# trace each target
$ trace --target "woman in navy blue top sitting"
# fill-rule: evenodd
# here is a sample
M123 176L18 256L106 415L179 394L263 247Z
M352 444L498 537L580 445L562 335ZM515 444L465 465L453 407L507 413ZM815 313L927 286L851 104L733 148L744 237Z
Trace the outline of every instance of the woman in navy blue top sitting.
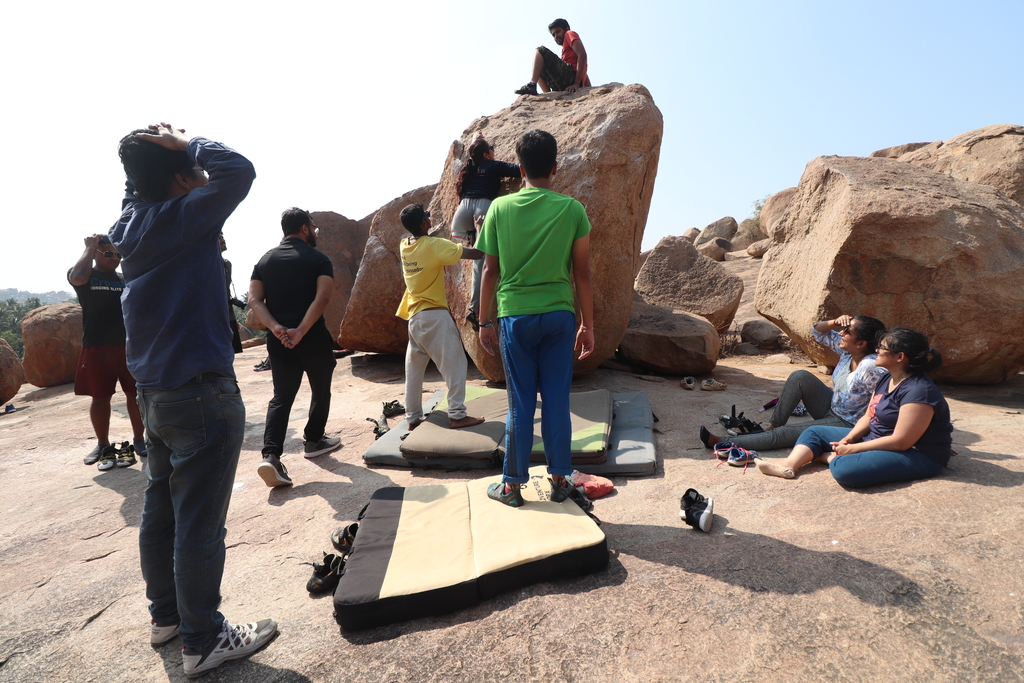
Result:
M452 239L469 247L475 246L477 219L481 224L492 201L498 196L503 178L521 178L519 165L495 160L493 147L483 137L478 137L469 147L467 160L460 173L456 186L456 191L460 199L460 204L453 217L452 224ZM483 259L478 259L473 265L471 305L467 320L477 328L478 322L476 316L479 309L479 296Z
M834 427L811 427L802 434L790 455L782 461L755 460L759 470L768 475L793 478L798 467L812 460L827 462L835 480L846 487L862 487L885 483L930 478L940 473L952 456L951 441L952 428L948 404L932 380L925 374L941 366L941 353L930 348L926 335L908 328L894 328L883 333L878 344L876 366L887 371L880 379L866 413L851 430Z

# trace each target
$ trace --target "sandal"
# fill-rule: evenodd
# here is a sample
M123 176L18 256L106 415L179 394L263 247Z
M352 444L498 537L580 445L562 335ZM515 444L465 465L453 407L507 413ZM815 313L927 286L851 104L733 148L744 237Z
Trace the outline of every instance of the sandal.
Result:
M382 413L385 417L389 418L406 413L405 408L397 399L392 401L383 403Z
M358 523L354 522L349 524L341 526L332 531L330 536L332 544L339 553L344 557L351 553L355 536L358 530Z
M726 389L728 385L720 382L712 378L708 378L701 382L700 389L706 391L722 391Z
M689 390L693 390L696 386L696 382L695 378L691 376L688 376L683 378L680 382L680 386L685 389Z

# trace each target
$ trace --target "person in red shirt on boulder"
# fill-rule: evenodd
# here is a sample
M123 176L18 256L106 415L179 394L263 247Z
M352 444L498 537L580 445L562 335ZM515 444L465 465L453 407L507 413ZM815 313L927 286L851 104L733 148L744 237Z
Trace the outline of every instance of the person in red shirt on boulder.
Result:
M515 91L517 95L537 95L539 86L543 92L558 91L575 92L581 87L591 87L588 71L588 58L587 53L578 34L570 29L568 22L560 18L553 21L548 27L550 33L562 50L560 59L545 46L538 47L535 54L531 79L528 83Z

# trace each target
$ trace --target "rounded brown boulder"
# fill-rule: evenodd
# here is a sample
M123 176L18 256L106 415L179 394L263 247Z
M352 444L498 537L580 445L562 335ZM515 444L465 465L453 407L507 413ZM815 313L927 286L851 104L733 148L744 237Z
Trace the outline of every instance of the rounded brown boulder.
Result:
M705 318L676 309L651 305L643 302L638 295L634 301L628 329L618 349L621 356L633 364L651 371L672 375L697 375L709 372L716 366L721 344L719 334Z
M38 387L48 387L73 382L82 346L83 327L81 305L72 303L63 303L44 306L30 311L22 320L21 327L25 351L23 362L26 381Z
M25 375L23 365L17 354L5 340L0 337L0 410L4 404L16 395L25 380Z
M636 278L635 289L647 303L688 311L704 317L721 333L727 332L740 303L744 287L742 279L728 271L718 263L702 255L685 237L669 236L659 241Z

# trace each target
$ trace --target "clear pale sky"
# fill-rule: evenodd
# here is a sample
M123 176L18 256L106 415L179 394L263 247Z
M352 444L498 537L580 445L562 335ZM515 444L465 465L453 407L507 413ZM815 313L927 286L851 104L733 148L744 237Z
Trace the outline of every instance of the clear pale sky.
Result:
M496 113L516 100L512 91L528 79L533 48L543 43L558 52L545 27L555 17L566 17L589 51L593 83L641 83L649 88L665 119L659 171L644 241L647 250L663 237L731 215L739 221L751 214L753 201L797 183L806 162L821 154L867 155L874 150L907 142L939 140L994 123L1024 124L1024 97L1020 78L1024 1L931 2L898 0L839 3L802 1L525 3L485 3L466 0L356 3L344 0L257 4L226 1L139 5L136 1L17 3L6 8L0 45L4 66L2 201L7 247L0 251L0 286L38 292L71 289L64 275L81 253L85 235L107 231L118 216L124 177L116 153L118 139L134 128L163 120L236 148L252 160L259 175L250 194L224 227L239 290L244 290L251 265L280 239L279 212L292 205L361 218L405 191L438 181L449 145L478 116Z

